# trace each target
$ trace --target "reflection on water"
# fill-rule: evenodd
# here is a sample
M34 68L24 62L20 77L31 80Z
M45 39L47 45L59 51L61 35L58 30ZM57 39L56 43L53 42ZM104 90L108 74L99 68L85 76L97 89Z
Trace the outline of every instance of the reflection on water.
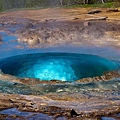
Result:
M55 120L55 118L52 116L48 116L48 115L36 112L27 112L21 111L16 108L9 108L11 109L7 109L0 111L0 114L6 115L6 116L5 120L17 120L21 119L28 120ZM107 116L103 116L102 115L101 120L118 120L120 118L120 114L112 114L114 115ZM57 120L68 120L66 118L61 116L61 117L56 118L56 119Z
M19 44L17 40L18 38L18 37L10 35L9 35L5 32L0 32L0 35L2 39L1 40L2 44L0 44L0 49L1 47L0 51L1 55L6 56L4 55L6 54L2 54L3 52L8 53L6 52L13 53L12 51L16 49L16 46L20 45L24 45L20 43ZM1 57L2 57L3 56L1 56Z
M49 47L39 48L29 48L26 44L22 43L18 43L17 38L16 36L10 35L6 32L0 32L0 36L2 36L2 44L0 44L0 58L4 58L6 57L18 55L22 54L35 53L45 53L49 51L50 52L64 52L71 53L88 54L96 55L113 60L120 61L120 51L111 47L103 47L87 46L73 45L67 44L61 45L57 45ZM9 27L12 29L15 29L13 28ZM17 27L19 28L18 25Z
M5 110L1 111L0 110L0 114L8 115L7 116L6 120L15 120L22 119L27 120L25 119L30 120L54 120L52 116L49 116L45 114L32 112L26 112L20 111L16 108L12 108L8 109ZM16 119L15 117L16 115Z

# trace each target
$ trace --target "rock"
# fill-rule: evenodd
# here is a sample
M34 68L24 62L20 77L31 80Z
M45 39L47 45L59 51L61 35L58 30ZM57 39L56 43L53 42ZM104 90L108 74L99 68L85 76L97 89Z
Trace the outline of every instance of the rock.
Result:
M104 75L107 80L109 80L115 78L119 78L120 77L120 73L116 71L108 71L110 72L105 72Z
M75 17L77 18L73 18L73 20L78 20L80 18Z
M40 41L39 40L37 36L33 36L27 40L28 44L31 45L35 45L39 44Z
M3 74L2 70L0 68L0 74Z
M84 20L91 21L96 21L103 20L107 20L108 17L99 17L95 18L88 18Z
M116 8L111 8L106 10L108 11L106 12L118 12L120 11Z
M105 72L102 76L98 76L91 78L84 78L80 80L77 80L77 82L80 82L83 83L81 82L85 83L89 83L95 81L93 82L104 81L108 81L115 78L119 78L120 77L120 73L117 71L108 71L110 72Z
M31 23L27 23L26 26L26 28L32 28L33 26L33 24Z
M71 116L73 119L73 116L79 116L81 114L76 113L76 112L73 108L71 111Z
M0 43L2 40L2 36L0 36Z
M90 22L86 21L88 22L84 22L84 25L85 27L90 26Z
M90 11L86 14L94 14L102 12L101 10L93 10L91 11Z
M46 22L50 21L46 19L45 22Z

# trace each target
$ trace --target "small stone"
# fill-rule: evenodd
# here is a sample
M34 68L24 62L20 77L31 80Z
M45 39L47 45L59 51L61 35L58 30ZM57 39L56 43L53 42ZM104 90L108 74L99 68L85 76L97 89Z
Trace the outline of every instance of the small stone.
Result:
M26 23L26 28L30 28L34 26L33 25L32 23L28 23L27 25Z
M78 20L80 18L73 18L73 20Z
M102 12L101 10L92 10L87 13L88 14L94 14Z
M90 26L90 22L86 21L88 22L84 22L84 25L85 27Z
M120 11L116 8L111 8L106 10L108 11L106 12L118 12Z

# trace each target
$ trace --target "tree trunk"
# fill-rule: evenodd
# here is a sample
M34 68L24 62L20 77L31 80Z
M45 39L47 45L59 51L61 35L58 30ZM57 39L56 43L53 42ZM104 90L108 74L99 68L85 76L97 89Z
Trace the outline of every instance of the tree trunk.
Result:
M63 3L63 0L60 0L60 4L62 7Z
M84 0L83 2L84 4L88 4L88 1L90 0Z
M104 0L101 0L102 3L105 3Z

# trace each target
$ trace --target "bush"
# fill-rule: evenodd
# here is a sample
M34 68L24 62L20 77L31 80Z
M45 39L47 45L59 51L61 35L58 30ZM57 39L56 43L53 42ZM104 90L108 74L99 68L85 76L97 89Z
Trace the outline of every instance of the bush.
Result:
M116 0L114 4L115 7L120 7L120 0Z
M2 5L2 9L4 10L16 8L21 8L25 7L26 1L27 0L0 0Z

